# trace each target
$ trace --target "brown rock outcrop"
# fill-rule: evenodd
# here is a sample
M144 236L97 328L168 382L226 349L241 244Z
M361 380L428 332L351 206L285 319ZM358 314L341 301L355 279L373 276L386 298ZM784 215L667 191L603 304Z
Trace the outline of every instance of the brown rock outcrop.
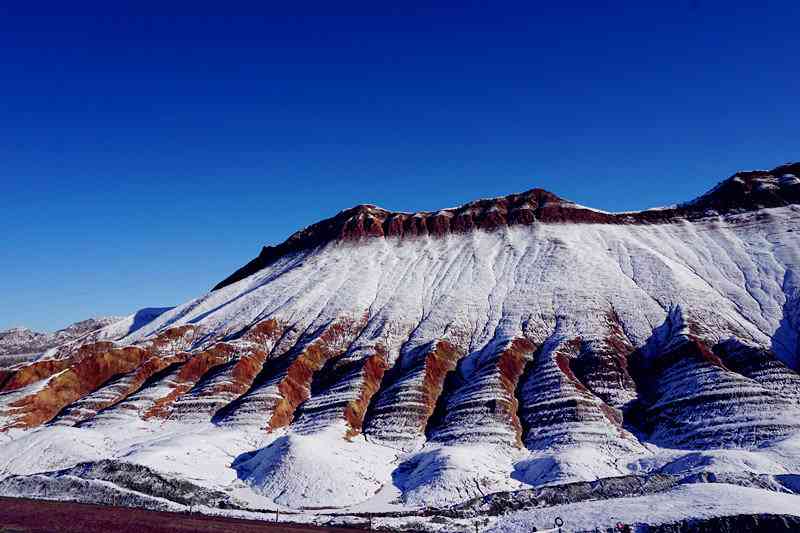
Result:
M101 411L119 403L141 388L144 383L154 375L173 364L183 362L191 355L187 352L181 352L170 356L160 356L156 355L148 356L144 363L132 372L118 377L90 394L67 406L50 423L58 425L77 425L84 421L89 419Z
M600 445L629 447L638 445L634 437L623 430L621 413L596 396L576 374L574 368L583 354L588 376L595 372L598 355L591 352L582 354L582 350L587 344L580 338L558 340L539 352L521 379L518 391L520 399L519 414L524 430L523 439L527 448L539 450L562 446ZM600 372L606 372L601 365ZM612 365L616 375L617 368Z
M36 382L47 378L69 367L75 362L72 358L66 359L50 359L37 361L20 365L13 369L5 371L5 380L0 375L0 391L4 392L8 392L23 388ZM106 342L107 348L114 345Z
M219 343L194 355L185 363L181 367L168 394L156 400L153 406L142 414L143 419L154 418L166 418L170 415L172 406L176 399L191 389L198 381L204 375L211 369L227 362L232 358L235 352L235 348L227 343Z
M236 346L236 358L228 363L217 366L204 377L187 393L176 400L173 406L170 418L183 421L209 421L217 412L249 390L257 375L261 370L269 354L260 348Z
M49 421L57 415L63 408L95 390L114 376L130 372L140 365L149 353L140 347L111 348L94 346L93 348L87 347L83 351L91 350L95 352L85 356L79 361L60 373L52 376L41 388L10 404L9 408L5 414L11 416L12 422L2 429L13 427L33 427Z
M219 424L233 426L243 425L248 426L256 424L270 431L288 425L294 418L297 407L310 397L313 377L328 360L345 352L352 341L361 331L365 324L365 319L355 320L348 318L342 318L314 331L307 332L285 353L276 353L266 362L250 388L246 393L218 412L214 419ZM278 340L275 350L283 343Z
M385 353L377 353L365 359L362 369L362 373L363 377L360 389L356 399L349 402L344 409L343 417L347 421L349 428L346 434L346 438L350 438L362 432L364 419L370 401L373 396L378 390L386 370L387 366Z

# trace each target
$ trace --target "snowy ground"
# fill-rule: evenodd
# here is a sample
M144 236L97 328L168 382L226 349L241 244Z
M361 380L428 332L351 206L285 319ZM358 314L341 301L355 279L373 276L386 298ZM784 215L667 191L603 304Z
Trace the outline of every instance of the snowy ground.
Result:
M548 456L488 446L431 446L406 454L359 439L345 441L339 433L304 435L223 430L212 425L141 422L124 428L76 428L55 426L3 435L0 478L66 469L78 463L111 458L147 466L153 470L228 494L245 508L281 511L284 520L311 523L364 523L364 513L398 513L405 516L375 516L373 525L459 532L479 521L480 527L496 531L529 531L532 525L543 529L558 515L569 521L566 532L612 525L617 522L659 524L683 519L749 513L800 514L800 486L800 435L756 450L717 450L690 452L652 448L650 457L633 456L610 461L608 456L587 450ZM445 507L485 494L634 473L657 473L689 476L700 473L731 474L736 480L747 472L771 481L758 488L717 483L696 483L678 486L664 493L514 511L504 515L474 518L416 516L422 508ZM47 492L15 494L21 496L93 501L85 485L75 485L76 494ZM199 509L207 513L273 520L274 515L235 510ZM147 500L131 499L140 504L179 511L183 506L164 501L157 505ZM314 458L298 462L297 457Z
M800 495L772 492L757 489L722 484L683 485L666 493L648 496L592 501L513 513L498 519L489 527L488 531L498 533L529 533L534 526L541 530L552 526L555 517L563 517L565 531L592 531L596 528L609 528L620 522L633 526L640 524L653 525L676 522L689 518L705 518L743 514L786 514L800 516Z

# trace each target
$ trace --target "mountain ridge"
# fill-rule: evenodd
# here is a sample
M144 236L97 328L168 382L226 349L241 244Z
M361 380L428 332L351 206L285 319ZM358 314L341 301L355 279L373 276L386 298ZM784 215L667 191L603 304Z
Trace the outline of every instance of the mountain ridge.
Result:
M215 285L211 290L216 290L247 277L287 254L315 247L336 240L352 241L372 237L412 237L428 235L436 237L478 229L489 231L516 224L551 223L655 224L671 222L678 218L693 219L736 211L782 206L800 202L800 163L788 163L769 170L739 171L696 199L672 207L654 208L633 212L611 213L582 206L539 188L494 198L475 200L458 207L412 213L391 211L371 204L361 204L341 211L335 215L300 230L278 245L263 247L258 256Z
M6 355L41 352L79 338L91 332L107 326L124 318L120 316L110 316L106 317L95 317L76 322L54 332L42 332L23 327L15 327L0 331L0 355Z

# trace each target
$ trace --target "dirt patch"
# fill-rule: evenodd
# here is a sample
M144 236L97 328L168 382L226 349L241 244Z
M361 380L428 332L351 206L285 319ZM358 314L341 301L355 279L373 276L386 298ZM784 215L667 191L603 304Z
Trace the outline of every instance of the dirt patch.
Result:
M214 533L224 532L229 533L343 533L364 530L336 527L321 527L275 523L190 514L149 511L141 509L61 502L44 501L9 498L0 498L0 531L20 533L51 533L55 531L66 533L106 533L110 531L117 533L179 533L183 532Z

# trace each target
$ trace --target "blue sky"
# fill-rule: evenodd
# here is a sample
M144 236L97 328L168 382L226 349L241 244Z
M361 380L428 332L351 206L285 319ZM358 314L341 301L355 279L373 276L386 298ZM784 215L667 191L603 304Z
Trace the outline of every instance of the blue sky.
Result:
M0 6L0 225L4 240L0 274L0 328L19 325L52 330L88 316L130 313L141 307L174 305L200 294L258 253L262 245L281 241L293 231L357 203L372 203L400 211L435 209L539 186L586 205L611 210L631 210L691 199L738 169L765 168L799 158L798 2L767 2L751 5L694 1L666 2L651 8L640 3L547 5L460 2L458 7L381 9L377 4L308 4L292 13L264 3L259 12L224 17L196 2L193 15L149 11L145 3L121 3L110 13L107 3L37 7L38 13L22 13Z

